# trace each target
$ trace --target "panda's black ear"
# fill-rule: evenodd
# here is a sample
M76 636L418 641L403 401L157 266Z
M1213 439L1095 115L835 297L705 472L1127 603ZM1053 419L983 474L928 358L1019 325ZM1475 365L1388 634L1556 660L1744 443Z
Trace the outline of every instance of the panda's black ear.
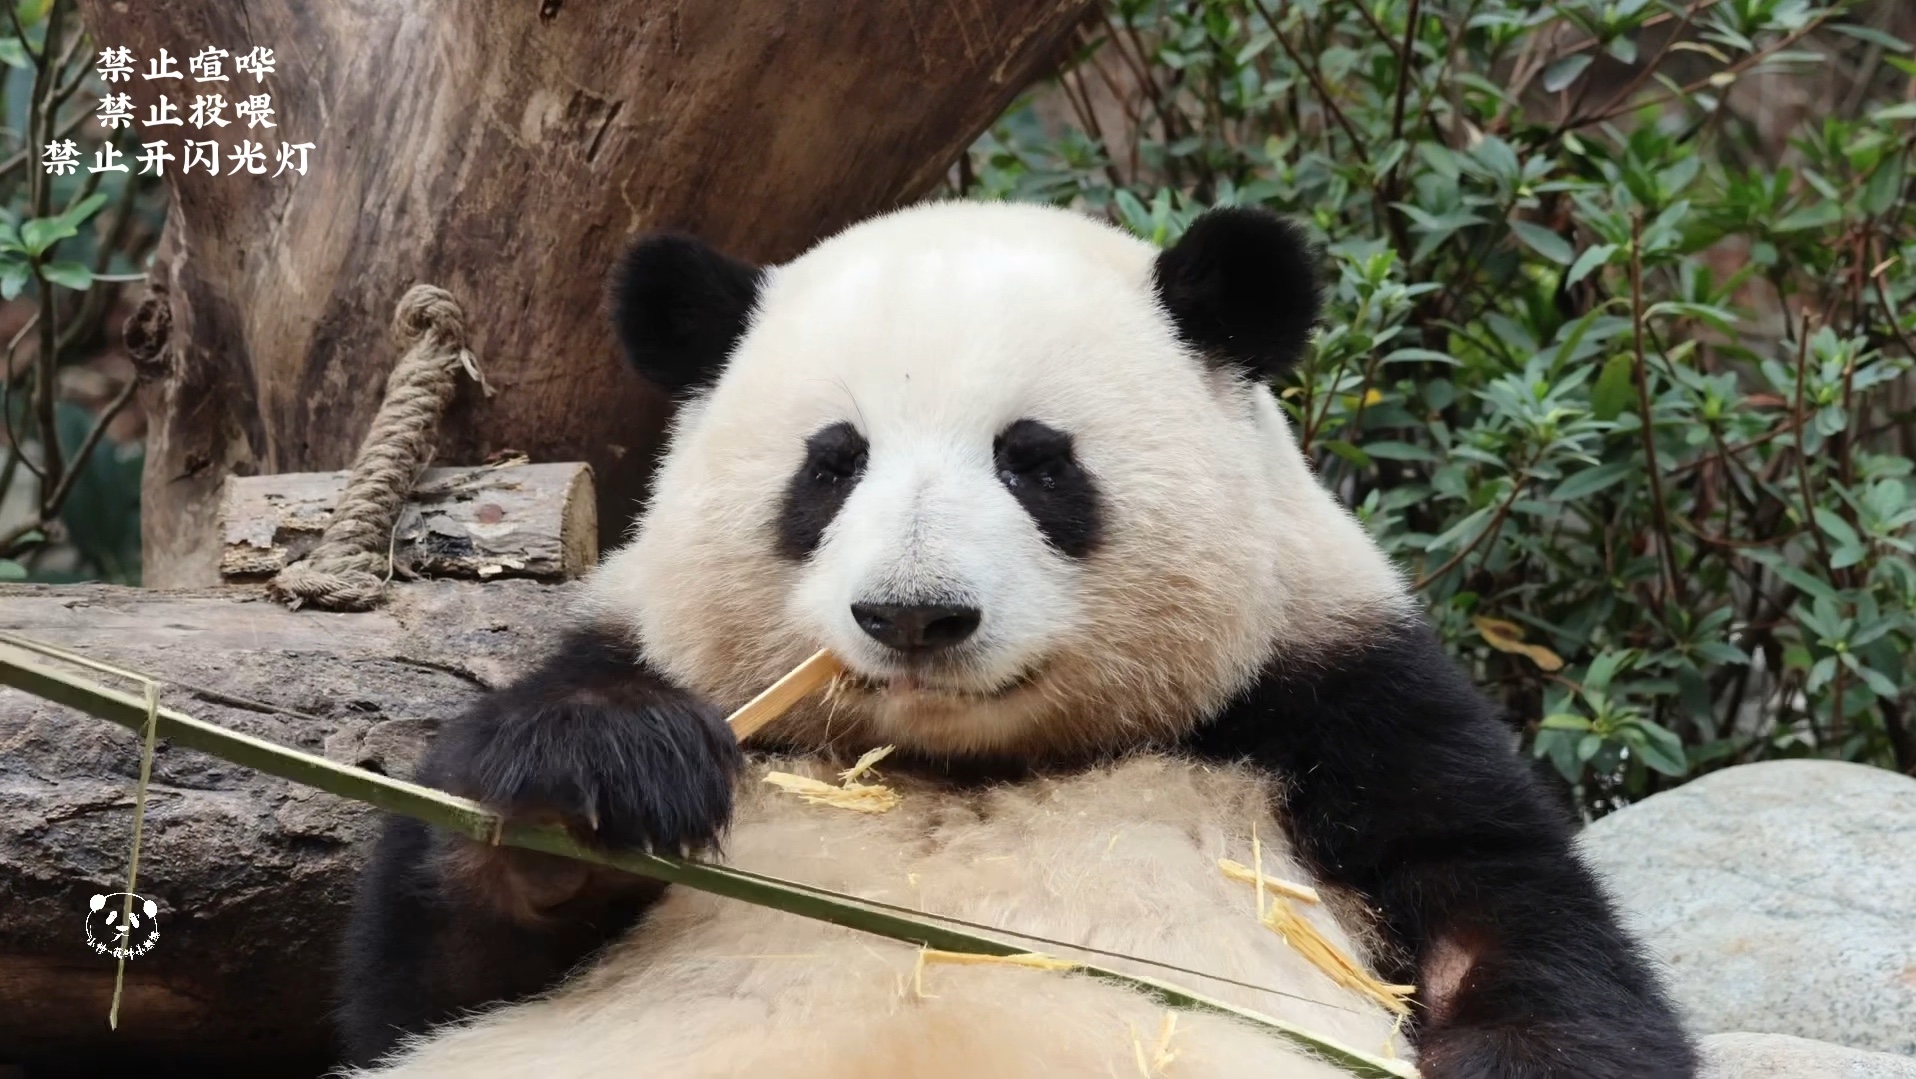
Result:
M1248 208L1218 208L1200 215L1176 244L1160 253L1155 265L1155 289L1183 339L1213 363L1234 367L1256 378L1271 378L1291 368L1303 355L1310 331L1319 317L1321 303L1316 252L1298 225L1265 211Z
M758 295L762 269L725 255L694 238L676 234L656 234L639 240L620 261L614 275L612 303L615 330L630 361L642 375L672 395L709 386L720 374L734 345L746 329Z

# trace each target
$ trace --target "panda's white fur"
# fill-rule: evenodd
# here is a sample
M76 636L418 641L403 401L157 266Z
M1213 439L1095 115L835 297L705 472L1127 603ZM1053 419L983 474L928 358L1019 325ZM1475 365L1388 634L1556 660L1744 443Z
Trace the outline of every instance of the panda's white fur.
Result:
M822 646L844 658L864 681L803 705L773 728L783 742L843 757L874 746L1038 757L1177 737L1279 655L1358 638L1410 609L1400 577L1354 519L1314 480L1269 389L1196 360L1152 292L1153 247L1074 213L1007 205L920 206L852 228L764 278L754 319L715 387L682 408L637 534L591 578L590 617L625 629L671 680L733 708ZM1342 1073L1261 1030L1211 1015L1180 1013L1165 1044L1166 1009L1141 995L1087 979L1025 969L938 965L916 972L913 948L678 887L590 970L545 998L499 1008L415 1042L374 1074L400 1077L777 1075L845 1079L963 1076L1330 1076ZM730 864L1022 932L1175 964L1278 992L1144 966L1132 968L1298 1024L1366 1051L1408 1053L1387 1013L1329 980L1256 920L1251 888L1221 876L1218 858L1249 862L1255 826L1269 874L1306 880L1273 813L1271 779L1248 768L1142 755L1066 775L964 793L895 776L903 803L881 816L807 804L755 781L768 766L829 776L826 757L753 762L724 851ZM1026 416L1067 431L1104 498L1104 542L1083 560L1053 551L993 472L992 437ZM984 616L964 669L928 680L896 669L847 614L861 597L931 587L970 598ZM868 469L807 561L777 558L766 534L809 433L837 421L852 421L871 443ZM1364 918L1337 894L1306 916L1351 953L1367 954Z

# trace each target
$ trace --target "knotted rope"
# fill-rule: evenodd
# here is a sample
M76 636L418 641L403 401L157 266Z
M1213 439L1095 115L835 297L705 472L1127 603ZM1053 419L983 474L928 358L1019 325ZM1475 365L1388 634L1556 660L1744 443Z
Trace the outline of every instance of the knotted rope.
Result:
M377 604L393 571L391 547L395 524L419 474L432 459L437 425L456 389L457 374L462 370L491 395L468 344L463 311L446 290L424 284L411 287L396 306L393 327L395 340L404 351L388 378L384 400L356 457L343 492L318 543L304 560L284 567L267 585L271 595L296 609L305 604L332 610L367 610Z

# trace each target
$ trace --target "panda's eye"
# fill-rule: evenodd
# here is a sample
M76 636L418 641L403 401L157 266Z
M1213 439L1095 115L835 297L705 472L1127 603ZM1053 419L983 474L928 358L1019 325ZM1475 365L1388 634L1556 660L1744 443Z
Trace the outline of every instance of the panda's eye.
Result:
M1076 469L1071 436L1034 421L1022 420L1011 425L994 442L994 456L1001 482L1014 491L1031 485L1044 490L1054 490Z
M998 479L1027 512L1049 545L1069 557L1085 557L1098 545L1102 526L1100 499L1094 477L1081 465L1072 435L1035 420L1021 419L1007 426L994 442L994 461Z
M862 472L868 456L868 443L850 424L840 423L821 430L808 439L805 471L814 483L830 486L855 478Z
M803 460L791 472L775 527L775 547L783 557L797 561L807 558L821 543L826 530L848 499L866 469L869 447L867 440L849 423L840 422L816 431L806 440Z

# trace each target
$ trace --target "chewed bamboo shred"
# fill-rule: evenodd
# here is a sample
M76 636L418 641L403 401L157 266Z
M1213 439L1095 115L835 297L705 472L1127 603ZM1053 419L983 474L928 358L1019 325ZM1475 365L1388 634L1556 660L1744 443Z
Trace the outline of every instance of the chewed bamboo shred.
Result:
M1326 938L1309 922L1299 915L1286 898L1276 895L1262 922L1283 937L1291 947L1341 986L1369 997L1393 1013L1404 1014L1410 1011L1406 999L1415 992L1415 987L1383 983L1368 973L1354 960Z
M866 752L849 768L839 773L842 784L849 784L858 779L894 751L895 746L887 745Z
M813 778L777 771L766 774L763 780L786 792L795 794L810 803L872 814L887 812L898 804L899 796L891 789L882 785L850 783L838 787Z
M1230 859L1218 859L1218 866L1227 878L1246 883L1261 883L1266 891L1295 898L1311 904L1321 903L1321 898L1315 888L1256 873L1249 867Z
M1252 884L1257 894L1259 920L1279 935L1296 951L1342 987L1369 997L1400 1017L1410 1010L1405 999L1415 992L1415 986L1391 985L1378 980L1328 939L1289 904L1292 898L1317 905L1322 900L1315 889L1264 875L1253 824L1254 866L1248 867L1229 859L1218 859L1219 870L1229 879ZM1265 892L1270 892L1271 905L1265 907Z
M1170 1042L1176 1032L1177 1012L1167 1012L1162 1023L1156 1047L1148 1056L1145 1047L1134 1026L1131 1030L1134 1058L1141 1075L1146 1079L1155 1079L1163 1074L1178 1054L1170 1048Z

